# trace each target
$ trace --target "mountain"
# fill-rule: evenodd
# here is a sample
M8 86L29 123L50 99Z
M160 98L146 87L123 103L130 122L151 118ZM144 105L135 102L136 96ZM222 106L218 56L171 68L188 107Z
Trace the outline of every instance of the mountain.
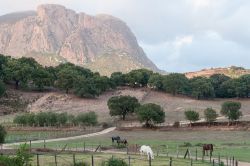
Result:
M186 77L191 78L199 76L209 77L214 74L223 74L233 78L236 78L242 75L246 74L250 74L250 70L248 69L243 69L245 68L234 66L230 66L232 67L222 68L216 68L204 69L200 71L193 72L189 72L185 73Z
M9 55L15 57L21 57L23 56L35 58L40 63L47 66L56 65L65 62L69 62L86 67L105 75L109 75L113 72L118 71L127 72L133 69L143 68L147 68L155 71L159 71L157 67L149 60L142 49L138 44L136 38L126 24L119 19L109 15L99 15L93 16L82 13L78 13L59 5L48 4L38 6L36 11L32 11L13 13L1 16L0 19L0 54Z

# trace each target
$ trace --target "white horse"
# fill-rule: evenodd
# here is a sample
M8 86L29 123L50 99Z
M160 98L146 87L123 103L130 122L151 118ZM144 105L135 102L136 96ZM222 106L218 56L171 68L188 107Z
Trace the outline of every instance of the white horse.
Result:
M154 155L152 150L150 146L142 145L140 149L140 155L143 156L141 155L146 154L148 157L148 161L151 157L151 159L154 159Z

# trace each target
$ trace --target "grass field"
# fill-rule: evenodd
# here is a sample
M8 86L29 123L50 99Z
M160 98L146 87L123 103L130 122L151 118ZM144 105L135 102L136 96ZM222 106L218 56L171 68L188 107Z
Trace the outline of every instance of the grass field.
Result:
M111 145L111 135L118 135L128 140L129 144L150 145L153 149L155 153L158 152L162 154L167 154L171 155L176 156L178 150L180 156L183 156L188 148L189 148L192 156L196 156L195 155L196 148L198 152L198 157L202 157L202 148L198 145L206 143L212 143L215 145L214 150L214 157L218 157L219 154L223 158L235 156L234 157L239 160L242 161L250 162L250 132L244 131L173 131L165 132L153 131L147 130L149 131L118 131L100 136L93 137L89 138L72 140L68 141L63 141L47 143L45 147L51 147L59 149L63 148L67 144L67 148L79 149L83 149L85 143L86 148L95 149L99 145L106 146ZM43 147L43 144L34 144L33 147ZM187 143L192 145L190 147L184 146L188 144Z
M129 157L128 155L120 154L113 154L95 153L93 156L95 166L101 166L102 163L113 157L114 158L118 158L122 159L126 162L129 163ZM57 164L60 166L72 166L73 164L73 154L59 154L61 155L57 155ZM132 155L130 155L130 162L131 166L147 166L149 165L149 161L147 160L146 156ZM55 164L55 156L53 155L40 155L39 158L39 162L40 166L54 166ZM170 159L169 157L155 157L151 164L154 166L165 166L169 165ZM92 154L76 154L75 157L75 161L78 162L85 162L91 164L92 156ZM184 166L191 165L191 160L189 159L181 159L173 158L172 161L172 166ZM212 165L207 162L197 161L193 160L193 166L210 166ZM37 158L38 157L34 156L32 162L33 166L37 164Z

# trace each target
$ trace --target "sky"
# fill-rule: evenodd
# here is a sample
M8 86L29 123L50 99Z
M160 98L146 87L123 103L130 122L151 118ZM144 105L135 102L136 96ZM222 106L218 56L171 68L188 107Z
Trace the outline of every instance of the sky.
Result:
M82 12L93 15L103 13L112 15L125 21L137 38L139 44L144 50L148 57L161 69L170 72L181 72L194 71L206 68L217 67L227 67L232 65L250 68L250 0L8 0L0 0L0 15L6 14L12 12L30 10L35 10L39 4L60 4L65 6L78 12Z

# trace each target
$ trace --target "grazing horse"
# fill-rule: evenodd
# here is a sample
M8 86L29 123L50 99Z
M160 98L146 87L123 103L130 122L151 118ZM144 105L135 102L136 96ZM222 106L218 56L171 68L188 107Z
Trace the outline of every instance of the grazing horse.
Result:
M142 145L140 149L140 155L143 156L141 155L146 154L148 157L148 161L151 157L151 159L154 159L154 155L152 150L150 146Z
M206 152L208 156L208 151L210 151L210 155L212 156L213 148L213 144L204 144L203 147L203 156L205 156L205 152Z
M117 140L118 147L120 144L124 144L126 147L128 143L126 139L121 139Z
M117 141L121 139L120 136L113 136L112 138L111 136L112 142L113 144L115 140L116 141Z

